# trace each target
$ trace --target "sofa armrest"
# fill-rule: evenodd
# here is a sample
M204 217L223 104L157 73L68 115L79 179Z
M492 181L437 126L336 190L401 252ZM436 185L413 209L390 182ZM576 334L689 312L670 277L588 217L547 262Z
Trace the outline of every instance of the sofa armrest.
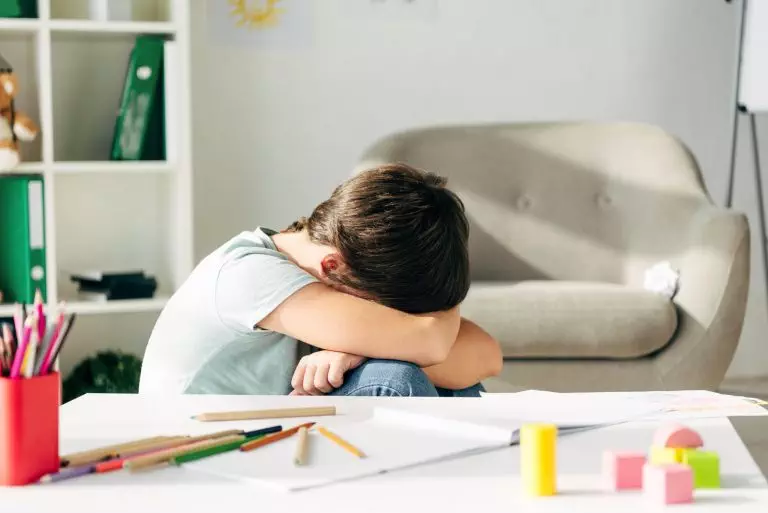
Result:
M680 288L675 300L678 310L678 331L672 343L663 352L658 362L661 381L671 388L677 388L675 384L694 381L707 383L709 388L716 388L722 380L735 352L743 324L749 284L750 266L750 239L748 221L744 214L711 206L703 209L694 217L689 234L687 248L676 263L680 269ZM692 380L691 374L698 377Z

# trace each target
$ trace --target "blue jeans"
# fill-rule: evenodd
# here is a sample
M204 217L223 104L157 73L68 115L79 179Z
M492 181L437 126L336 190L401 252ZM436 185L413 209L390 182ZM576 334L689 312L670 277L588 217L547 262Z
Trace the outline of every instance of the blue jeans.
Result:
M462 390L449 390L436 387L430 382L424 371L415 364L393 360L385 360L371 359L344 375L344 385L328 394L334 396L384 396L407 397L480 397L480 391L484 391L482 385L478 384Z

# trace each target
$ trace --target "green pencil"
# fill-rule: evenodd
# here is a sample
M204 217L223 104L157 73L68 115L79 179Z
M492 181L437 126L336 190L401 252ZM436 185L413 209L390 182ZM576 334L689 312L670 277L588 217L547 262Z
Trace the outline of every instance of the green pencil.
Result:
M189 462L194 461L222 453L238 449L243 444L264 437L264 434L260 434L252 437L223 444L179 455L170 460L170 464L178 465Z

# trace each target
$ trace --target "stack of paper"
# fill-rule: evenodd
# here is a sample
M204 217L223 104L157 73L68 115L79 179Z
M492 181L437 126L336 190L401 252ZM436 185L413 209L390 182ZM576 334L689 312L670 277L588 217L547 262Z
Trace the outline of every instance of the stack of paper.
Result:
M483 396L489 403L523 421L533 421L542 420L559 424L570 424L579 423L588 424L613 423L623 417L627 420L665 420L695 418L768 415L764 401L742 397L725 395L703 390L686 391L631 392L581 393L558 393L534 390L524 392L505 394L487 394Z

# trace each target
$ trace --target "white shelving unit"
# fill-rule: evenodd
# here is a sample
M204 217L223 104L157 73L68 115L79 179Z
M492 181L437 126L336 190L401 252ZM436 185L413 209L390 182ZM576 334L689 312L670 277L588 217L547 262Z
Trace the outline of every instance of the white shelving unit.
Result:
M83 0L38 0L38 19L0 19L0 51L19 75L22 94L16 104L38 122L42 131L36 142L22 145L23 162L14 172L44 176L47 266L47 301L50 308L65 300L71 313L108 315L159 311L193 267L190 123L190 48L188 0L134 0L138 21L94 21L87 18L87 3ZM166 161L113 162L108 160L114 123L128 59L136 34L156 34L176 42L177 62L166 63L166 79L173 89L164 98L173 105L166 108ZM157 277L159 287L153 299L98 302L79 301L66 271L89 269L131 269L140 268ZM0 318L11 314L14 307L0 304Z

